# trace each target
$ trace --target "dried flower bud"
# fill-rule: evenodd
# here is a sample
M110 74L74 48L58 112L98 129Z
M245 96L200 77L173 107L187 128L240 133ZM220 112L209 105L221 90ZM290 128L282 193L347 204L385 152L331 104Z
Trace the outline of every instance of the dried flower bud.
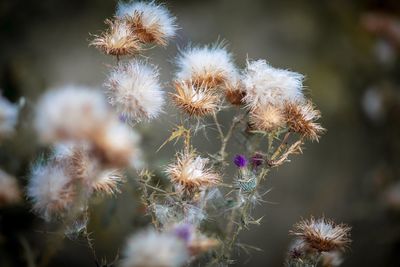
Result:
M219 97L215 93L210 91L205 87L201 87L196 89L194 85L190 82L183 82L175 82L175 87L176 93L171 94L173 101L177 107L191 116L203 116L211 114L217 110L219 105Z
M205 87L208 89L214 89L218 87L224 87L227 85L233 85L237 83L238 72L233 62L232 56L222 45L216 44L218 45L189 48L182 52L175 61L178 67L178 71L176 74L176 80L192 81L195 87Z
M132 2L128 3L120 2L118 5L116 15L119 19L125 19L130 26L132 30L139 40L144 43L155 43L166 47L168 39L172 38L175 34L176 28L176 18L172 16L168 9L163 5L156 4L155 2Z
M325 130L320 124L316 122L321 116L320 112L314 108L313 104L310 101L304 104L298 103L286 103L284 109L284 113L286 118L286 122L290 129L295 132L313 141L318 141L320 136Z
M21 192L20 190L16 179L0 169L0 207L1 207L12 204L18 203L21 199Z
M196 156L192 153L188 154L184 153L185 154L178 154L175 162L171 164L167 167L166 172L170 178L173 183L182 188L183 191L191 193L212 186L218 185L221 181L220 176L216 173L210 168L206 167L208 159Z
M249 108L253 109L259 107L265 107L269 105L279 106L283 105L286 101L294 102L299 101L303 101L302 82L304 76L298 73L280 69L277 69L271 66L264 60L257 60L255 61L247 61L247 67L243 74L243 82L246 93L244 101Z
M176 267L183 266L189 259L189 254L185 244L182 240L171 233L159 233L154 230L147 230L134 235L134 236L129 239L124 253L125 257L122 262L121 267Z
M312 216L310 220L303 220L296 224L295 224L293 229L290 233L300 238L310 247L318 251L323 252L329 252L335 250L344 250L351 243L350 236L350 227L344 224L337 225L332 221L324 218L316 219L315 220Z
M265 107L258 107L250 111L249 118L249 122L252 129L268 132L276 131L277 130L285 125L285 119L282 113L281 109L280 109L275 106L269 105Z
M94 46L101 51L107 55L111 55L119 57L122 56L132 56L138 54L142 49L141 44L139 40L136 35L132 32L131 27L124 21L116 19L117 20L106 20L105 23L110 27L107 31L103 33L99 36L95 36L96 38L91 41L90 45Z
M0 95L0 139L11 136L14 132L17 121L19 111L17 106L11 103L5 98Z
M260 153L256 152L252 157L251 160L253 168L254 169L258 168L260 166L264 163L264 156Z
M164 102L164 94L159 81L159 74L156 68L136 60L133 60L129 62L118 66L112 71L106 84L108 91L109 102L117 109L118 113L122 114L125 118L131 121L137 121L143 119L151 119L155 118L161 113Z

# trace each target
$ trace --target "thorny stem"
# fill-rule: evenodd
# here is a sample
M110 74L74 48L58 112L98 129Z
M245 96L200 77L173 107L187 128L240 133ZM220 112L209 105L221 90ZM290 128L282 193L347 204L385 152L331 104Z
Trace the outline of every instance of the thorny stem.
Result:
M227 229L228 245L224 248L223 255L225 259L229 260L234 245L240 233L243 228L247 223L247 219L249 216L249 210L251 207L251 203L248 199L244 204L244 205L238 208L234 208L229 219L229 223ZM281 154L289 153L291 151L282 152L287 145L288 140L290 135L290 130L285 135L280 144L272 153L273 147L272 145L273 139L269 137L269 141L267 155L272 154L272 155L271 160L277 157ZM269 167L265 167L257 177L257 183L256 187L252 193L250 194L248 198L252 198L257 191L261 181L266 176L269 171ZM237 203L240 203L241 199L241 194L239 191L237 194ZM293 146L297 144L303 140L300 140L291 146ZM238 224L236 228L234 228L234 224Z
M55 236L52 240L47 241L46 249L44 250L44 254L41 259L38 265L40 267L44 267L48 265L54 255L61 246L63 242L64 238L65 232L68 228L77 218L81 210L80 208L82 203L85 202L85 194L87 193L82 187L78 187L77 195L78 195L77 201L75 205L64 222L64 224L56 231ZM84 216L88 215L85 212ZM83 217L86 218L88 217Z
M219 163L224 162L226 155L226 148L229 141L233 134L234 130L237 126L242 120L243 119L243 115L238 115L234 117L230 126L225 136L219 124L217 117L215 113L213 113L213 118L219 132L221 141L221 147L217 155L217 162Z
M285 135L280 144L271 157L270 160L274 160L277 157L287 144L287 142L291 132L289 130Z
M88 247L92 253L93 256L96 262L98 263L98 260L94 245L94 240L90 238L90 233L88 233L86 227L83 233L84 236L86 240Z
M224 142L222 141L226 138L225 137L220 124L218 121L218 119L216 113L217 112L213 112L212 114L214 121L215 124L218 130L220 137L221 142Z
M152 206L151 199L149 195L147 187L149 187L156 191L161 190L148 184L152 177L151 173L147 171L142 171L142 172L138 174L141 179L140 183L142 184L142 190L143 194L142 201L151 217L152 223L158 231L160 226L153 211L149 211L150 207Z

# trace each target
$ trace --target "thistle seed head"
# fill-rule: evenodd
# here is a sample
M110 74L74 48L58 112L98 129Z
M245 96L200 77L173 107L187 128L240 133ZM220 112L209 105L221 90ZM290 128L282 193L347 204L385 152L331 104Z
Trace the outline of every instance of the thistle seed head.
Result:
M130 121L139 121L143 119L148 120L155 118L162 112L162 108L164 104L164 93L160 84L158 69L135 59L126 63L118 65L111 73L105 85L107 89L108 98L111 105L115 107L118 113L119 113L125 118Z
M125 257L122 262L121 267L179 267L184 265L189 259L189 253L184 242L178 237L171 233L160 233L153 230L148 230L137 233L128 240L124 253Z
M347 248L351 242L350 237L350 232L351 228L345 224L341 224L337 225L332 221L324 218L316 219L312 217L308 220L303 220L296 224L295 224L293 229L290 233L295 236L303 240L308 246L321 252L328 252L336 250L343 250Z
M321 134L325 133L325 130L320 124L316 122L321 116L320 111L314 108L313 104L309 101L306 103L286 103L284 107L284 111L286 122L289 128L293 131L313 141L318 141Z
M186 113L191 116L199 117L209 115L216 111L219 106L219 96L215 92L209 91L207 87L203 86L197 88L189 81L183 81L179 82L175 82L174 86L177 93L172 93L171 96L174 103L177 107Z
M270 65L264 60L257 60L253 61L247 61L247 66L242 75L246 95L244 99L245 104L251 109L269 106L267 105L282 106L287 101L294 102L303 101L304 95L303 97L302 87L303 75L295 72L275 68Z
M221 177L210 168L206 166L208 162L208 159L197 156L192 153L182 153L177 155L176 161L167 167L166 172L173 183L181 187L183 191L190 193L198 191L209 187L218 185L221 181Z
M130 25L124 20L114 19L116 20L106 20L105 23L109 26L108 30L93 39L89 45L94 46L105 54L119 57L124 56L131 56L139 54L142 50L141 44L138 38L131 29Z
M224 46L220 44L215 44L217 45L188 48L180 53L176 60L176 64L178 68L178 72L176 74L176 80L191 81L195 87L205 87L210 90L215 89L220 87L224 88L228 85L236 85L238 78L238 72L233 62L232 55L228 52Z
M258 107L251 110L250 109L249 120L252 129L268 132L275 131L285 126L285 119L283 113L281 109L273 105L269 105L265 107Z
M175 33L177 29L176 23L176 19L164 5L156 4L153 0L152 2L138 1L140 2L132 1L128 3L119 2L116 14L118 19L125 20L138 39L143 43L155 43L162 46L167 46L168 40L175 36Z

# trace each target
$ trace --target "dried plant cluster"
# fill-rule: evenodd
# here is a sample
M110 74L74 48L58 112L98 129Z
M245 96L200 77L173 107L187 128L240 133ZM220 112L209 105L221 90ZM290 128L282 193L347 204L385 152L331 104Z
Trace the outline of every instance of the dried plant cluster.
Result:
M105 54L116 57L116 66L110 68L103 90L82 86L68 85L48 90L37 102L33 123L40 141L50 148L50 152L40 157L32 166L26 191L34 212L48 221L60 225L62 233L77 233L86 236L89 248L95 251L86 229L90 217L88 208L93 198L116 194L123 190L122 183L136 171L136 178L131 182L141 191L141 199L153 226L134 234L128 239L120 261L113 264L124 267L174 267L194 265L225 266L234 262L233 250L249 248L238 240L241 230L261 223L261 218L252 217L253 207L262 203L266 185L265 181L270 170L290 161L291 155L300 154L306 141L318 141L325 130L318 121L321 115L310 98L306 97L303 86L303 75L292 71L275 68L264 60L247 60L243 69L238 68L232 54L224 43L201 46L192 45L180 51L175 60L176 72L170 82L171 91L168 95L159 77L159 68L138 57L155 45L164 46L176 35L176 19L164 5L153 2L119 3L114 17L106 20L107 30L92 38L91 44ZM350 227L335 224L328 219L312 219L299 222L291 232L296 238L288 256L288 266L315 266L320 261L335 267L348 244ZM178 109L179 122L160 149L167 144L176 148L170 163L162 167L162 175L157 176L143 160L139 146L140 137L133 128L137 122L146 123L160 117L167 102ZM16 125L19 108L0 97L0 138L11 136ZM0 170L0 206L21 200L21 193L15 179ZM216 133L220 147L214 151L201 152L193 144L192 139L200 129ZM224 126L217 121L219 113L229 109L236 112L229 125ZM233 179L228 178L227 169L230 164L237 171ZM236 146L243 153L235 156L230 154L230 146ZM42 267L50 257L47 253L42 260Z
M323 266L339 266L343 261L342 256L343 252L347 249L351 241L350 238L350 227L344 224L337 225L331 220L323 218L316 219L312 217L308 220L303 220L294 225L293 229L289 233L297 238L293 242L288 255L287 264L289 266L317 266L318 262L321 262Z

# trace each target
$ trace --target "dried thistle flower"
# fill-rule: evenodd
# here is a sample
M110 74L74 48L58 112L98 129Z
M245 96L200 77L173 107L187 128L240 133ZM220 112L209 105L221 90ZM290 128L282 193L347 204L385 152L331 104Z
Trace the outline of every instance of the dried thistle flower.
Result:
M11 103L5 98L0 95L0 139L11 136L14 132L17 121L19 110L17 106Z
M285 118L283 114L281 109L276 107L277 106L269 105L265 107L258 107L251 110L250 109L249 120L252 129L270 132L277 130L285 125Z
M12 204L18 203L21 199L21 192L20 190L16 179L0 169L0 207Z
M159 45L166 46L169 39L174 36L177 28L176 23L176 19L164 5L154 3L154 1L150 2L143 2L145 1L136 2L132 1L128 3L119 2L117 9L116 16L120 19L125 19L130 26L132 30L139 40L144 43L155 43Z
M244 90L242 85L241 82L238 81L234 84L226 84L225 87L225 97L227 101L233 105L238 106L242 105L243 103L244 98L246 94L245 90Z
M318 251L323 252L328 252L336 250L343 250L348 247L351 241L350 238L350 232L351 228L345 224L341 224L337 225L331 220L323 218L315 219L312 217L308 220L303 220L298 223L294 225L293 229L290 233L295 236L302 239L308 246Z
M176 60L176 64L178 68L178 71L175 76L176 80L191 81L197 87L205 87L208 89L215 89L219 87L226 87L226 85L236 85L238 77L238 72L233 62L232 56L221 43L216 45L199 47L188 48L180 53Z
M140 159L141 153L138 145L140 138L136 132L124 124L116 120L113 120L108 123L106 127L94 137L94 141L96 152L104 165L111 168L132 167L136 168L140 166Z
M174 86L176 91L177 92L171 94L173 101L177 107L191 116L203 116L211 114L217 110L219 106L219 99L218 95L213 92L208 90L207 87L202 86L196 89L194 85L190 82L183 81L179 82L175 82Z
M321 134L325 132L325 130L320 124L316 122L321 116L320 111L314 108L313 104L309 101L306 103L286 103L284 107L284 113L286 118L286 122L289 128L293 131L313 141L318 141Z
M113 194L119 192L118 185L123 182L124 178L121 172L116 169L105 169L101 162L102 158L93 147L84 143L58 143L55 147L52 157L65 165L72 179L80 183L87 188L86 190L90 193L94 191L107 194Z
M189 259L189 254L185 244L180 238L171 233L160 233L153 230L147 230L136 234L129 239L124 253L125 257L122 262L121 267L179 267L184 265Z
M122 56L130 56L138 54L142 49L141 44L137 36L133 32L127 22L122 20L116 19L114 20L106 20L105 22L108 26L110 28L99 36L95 36L95 39L91 41L90 45L95 47L107 55L111 55L119 57Z
M120 193L118 186L124 181L124 177L121 172L115 169L111 170L105 170L101 172L101 173L97 175L92 182L92 186L95 192L103 193L108 195L112 195L116 193Z
M197 156L192 153L181 153L177 155L176 162L172 163L167 167L166 172L170 178L172 182L184 191L189 193L201 190L208 187L218 185L221 181L220 176L216 173L210 168L206 167L207 162L208 164L208 159Z
M111 73L106 84L109 101L123 117L131 121L135 121L143 119L152 119L157 117L160 113L164 104L164 94L159 81L159 73L156 68L136 60L133 60L126 63L118 65Z
M279 106L283 105L286 101L293 102L303 101L302 83L303 75L293 72L287 70L277 69L268 64L265 60L257 60L253 61L247 61L247 66L243 74L243 84L247 95L244 97L244 101L249 108L253 109L259 107L265 107L269 105Z
M68 162L63 161L53 158L46 164L38 164L34 166L31 172L31 176L28 187L28 196L33 202L33 210L42 216L45 220L50 220L54 217L60 217L70 210L76 200L77 192L76 183L71 175Z
M95 135L103 128L105 123L110 117L110 111L105 99L100 92L86 87L78 86L67 86L48 91L42 96L37 105L34 124L41 140L45 142L49 142L62 141L66 139L90 139Z

